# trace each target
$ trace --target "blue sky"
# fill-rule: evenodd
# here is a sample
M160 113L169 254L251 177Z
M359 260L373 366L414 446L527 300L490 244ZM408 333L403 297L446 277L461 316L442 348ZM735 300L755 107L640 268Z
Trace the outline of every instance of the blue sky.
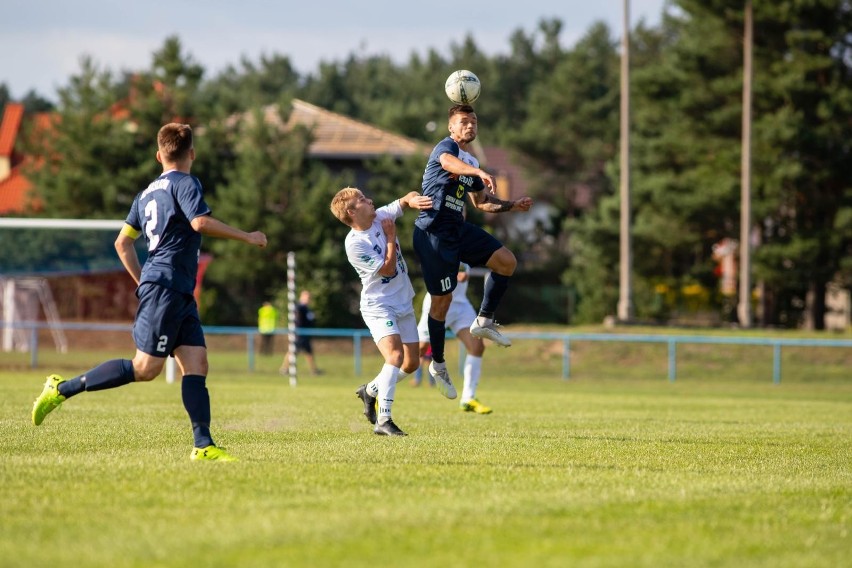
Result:
M570 47L596 21L605 21L618 37L622 28L622 0L528 0L502 3L495 0L470 0L466 2L401 0L315 0L308 2L285 2L278 0L146 0L3 0L3 17L0 21L0 53L5 54L0 68L0 83L5 83L14 97L22 97L31 89L54 101L57 87L66 86L70 77L80 71L80 57L89 54L100 68L117 72L150 67L151 55L169 35L178 35L187 54L204 67L209 78L229 65L238 65L243 56L256 63L262 55L285 54L301 73L313 72L320 61L342 60L350 54L374 55L386 54L403 63L414 53L422 55L432 49L448 57L449 47L472 35L478 47L490 55L509 52L509 38L518 28L533 34L542 18L559 18L563 23L562 42ZM643 19L652 26L658 24L666 0L630 0L631 26Z

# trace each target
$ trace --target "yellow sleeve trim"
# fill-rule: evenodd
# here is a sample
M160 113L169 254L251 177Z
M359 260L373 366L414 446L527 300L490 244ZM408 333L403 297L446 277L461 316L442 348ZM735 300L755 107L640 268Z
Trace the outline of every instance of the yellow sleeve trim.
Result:
M141 235L141 231L136 230L132 226L128 224L124 224L123 228L122 228L120 233L131 238L135 240Z

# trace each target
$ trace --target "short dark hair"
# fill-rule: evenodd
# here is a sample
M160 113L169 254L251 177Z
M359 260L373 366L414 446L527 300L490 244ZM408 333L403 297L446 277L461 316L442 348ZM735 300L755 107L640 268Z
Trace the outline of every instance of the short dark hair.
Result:
M172 163L180 162L188 157L190 151L193 147L193 137L191 125L179 123L170 123L163 126L159 131L157 139L158 149L163 160Z
M453 115L461 113L475 113L474 109L471 105L467 104L456 104L449 108L448 113L448 118L452 118Z

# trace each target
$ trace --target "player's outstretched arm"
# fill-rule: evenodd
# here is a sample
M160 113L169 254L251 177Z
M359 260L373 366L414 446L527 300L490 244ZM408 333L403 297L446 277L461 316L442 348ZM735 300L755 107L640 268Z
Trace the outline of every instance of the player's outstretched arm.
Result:
M399 199L400 204L403 209L409 208L419 210L426 210L432 208L432 199L429 197L420 195L417 191L412 191Z
M250 232L246 232L231 226L208 215L205 215L194 218L191 222L193 229L203 235L240 241L263 248L267 246L267 239L264 233L258 231Z
M469 193L471 200L476 208L485 212L492 213L499 213L513 211L528 211L532 205L533 201L528 197L524 197L517 200L503 200L491 194L487 193L483 191Z

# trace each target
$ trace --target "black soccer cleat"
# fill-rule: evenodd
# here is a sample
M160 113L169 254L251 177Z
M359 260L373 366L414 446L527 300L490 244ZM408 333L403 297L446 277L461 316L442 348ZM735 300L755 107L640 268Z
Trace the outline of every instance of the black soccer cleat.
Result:
M376 406L377 398L369 395L366 391L366 384L359 387L356 391L356 396L362 400L364 404L364 414L365 416L371 424L376 424L377 420L377 413Z
M374 434L385 436L407 436L407 434L397 427L393 421L389 419L385 423L375 425Z

